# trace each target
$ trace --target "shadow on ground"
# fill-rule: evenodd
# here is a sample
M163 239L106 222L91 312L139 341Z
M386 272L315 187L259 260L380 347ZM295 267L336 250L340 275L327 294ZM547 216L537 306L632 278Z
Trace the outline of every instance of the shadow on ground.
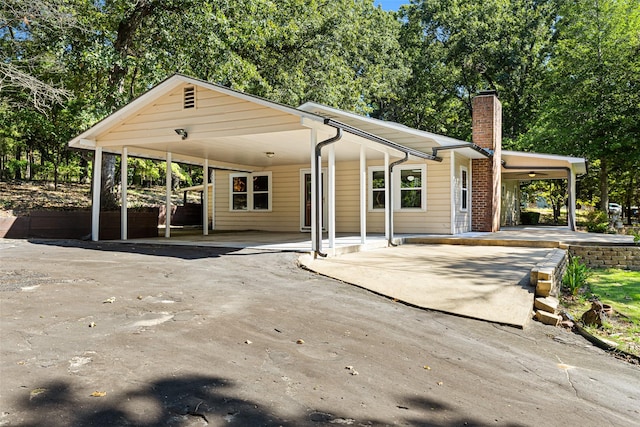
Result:
M177 246L141 244L124 244L116 242L102 241L98 242L75 240L48 240L30 239L29 242L33 244L71 248L78 248L98 251L128 253L153 256L177 258L187 260L191 260L207 258L214 258L231 254L241 250L236 248Z
M402 400L406 406L397 406L407 411L407 416L400 420L353 419L347 414L338 414L321 409L310 409L301 414L289 418L279 414L277 409L271 410L258 403L233 397L234 382L223 378L206 376L185 376L160 379L139 388L117 394L107 394L101 397L81 396L74 390L69 382L62 380L52 382L29 392L25 388L25 396L17 404L17 410L25 415L23 423L13 424L21 427L52 426L78 427L91 426L99 427L130 426L150 427L171 426L185 427L199 425L262 426L287 426L360 425L381 426L399 422L403 425L414 426L436 426L483 425L479 421L465 418L446 403L432 399L412 396ZM517 424L505 424L512 427Z

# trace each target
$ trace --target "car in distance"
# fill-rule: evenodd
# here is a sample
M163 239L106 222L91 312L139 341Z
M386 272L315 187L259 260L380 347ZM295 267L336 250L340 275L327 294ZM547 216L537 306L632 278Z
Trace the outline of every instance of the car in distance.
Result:
M609 202L608 207L609 214L614 215L621 215L622 211L622 207L619 204L615 203L610 203Z

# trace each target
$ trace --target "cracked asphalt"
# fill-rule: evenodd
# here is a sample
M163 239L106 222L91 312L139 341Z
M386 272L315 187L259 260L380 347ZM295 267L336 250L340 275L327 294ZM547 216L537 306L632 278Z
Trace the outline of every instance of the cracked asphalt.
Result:
M640 368L613 357L570 332L532 322L524 330L418 309L297 267L297 254L214 248L143 246L67 241L0 240L0 426L289 426L352 425L445 426L474 425L519 426L558 425L574 426L637 425L640 415Z

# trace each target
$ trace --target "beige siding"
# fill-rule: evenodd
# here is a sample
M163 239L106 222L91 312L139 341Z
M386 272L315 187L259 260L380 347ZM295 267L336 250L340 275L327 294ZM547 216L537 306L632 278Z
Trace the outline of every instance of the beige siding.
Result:
M290 166L274 167L270 169L272 182L272 210L268 212L246 211L229 211L229 200L230 180L229 175L234 172L215 170L215 229L220 230L250 230L291 232L300 230L300 169L307 165L294 165Z
M155 142L159 140L171 141L176 136L167 132L167 128L181 128L188 118L190 134L199 134L214 132L218 136L230 136L240 134L246 129L260 128L264 131L281 126L289 126L293 124L299 124L300 118L294 115L288 115L271 108L196 86L196 107L192 109L183 109L183 88L189 85L183 85L157 100L103 135L99 135L98 139L104 144L114 143L118 141Z
M426 233L449 234L451 229L450 188L450 160L446 157L441 163L429 161L426 162L426 211L394 211L394 233ZM383 211L367 213L367 231L371 233L384 233L385 220ZM380 166L382 163L369 163L369 166ZM417 162L409 162L406 164L421 164Z
M458 153L455 153L455 163L453 180L454 214L454 233L457 234L471 231L470 223L471 207L471 161L466 157ZM463 167L467 167L467 174L468 191L467 210L465 211L461 210L462 205L461 194L461 171Z
M269 170L272 174L272 212L233 212L229 210L229 176L232 172L216 170L215 175L215 228L219 230L255 230L289 232L300 231L301 202L300 169L309 169L307 164L274 167ZM446 158L442 163L426 162L426 175L427 211L394 211L394 229L396 233L427 233L448 234L450 230L450 161ZM360 228L359 177L359 162L338 162L336 166L336 233L359 233ZM384 233L384 212L373 212L367 211L367 233ZM382 166L382 162L369 162L367 166Z
M520 212L519 197L520 199L519 181L515 180L502 180L502 197L501 212L501 226L511 226L519 224Z

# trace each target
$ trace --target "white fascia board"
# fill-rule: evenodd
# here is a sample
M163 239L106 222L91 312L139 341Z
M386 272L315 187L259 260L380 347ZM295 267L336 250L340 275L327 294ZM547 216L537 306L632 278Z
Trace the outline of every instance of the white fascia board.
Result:
M509 156L516 157L534 159L549 160L553 161L566 162L568 166L577 174L582 174L586 173L586 161L584 158L549 154L503 150L502 153L503 160L507 161Z
M399 132L422 138L430 139L442 146L456 145L463 144L468 144L469 142L433 133L412 128L406 126L398 123L376 119L349 112L344 111L313 102L308 102L302 105L297 109L308 111L317 111L326 112L333 115L344 117L387 128Z
M173 75L119 109L106 117L84 132L72 139L69 143L69 147L87 148L77 145L80 140L85 139L93 139L107 128L112 127L123 121L127 117L146 106L152 101L160 97L169 92L184 82L184 77L179 75Z

